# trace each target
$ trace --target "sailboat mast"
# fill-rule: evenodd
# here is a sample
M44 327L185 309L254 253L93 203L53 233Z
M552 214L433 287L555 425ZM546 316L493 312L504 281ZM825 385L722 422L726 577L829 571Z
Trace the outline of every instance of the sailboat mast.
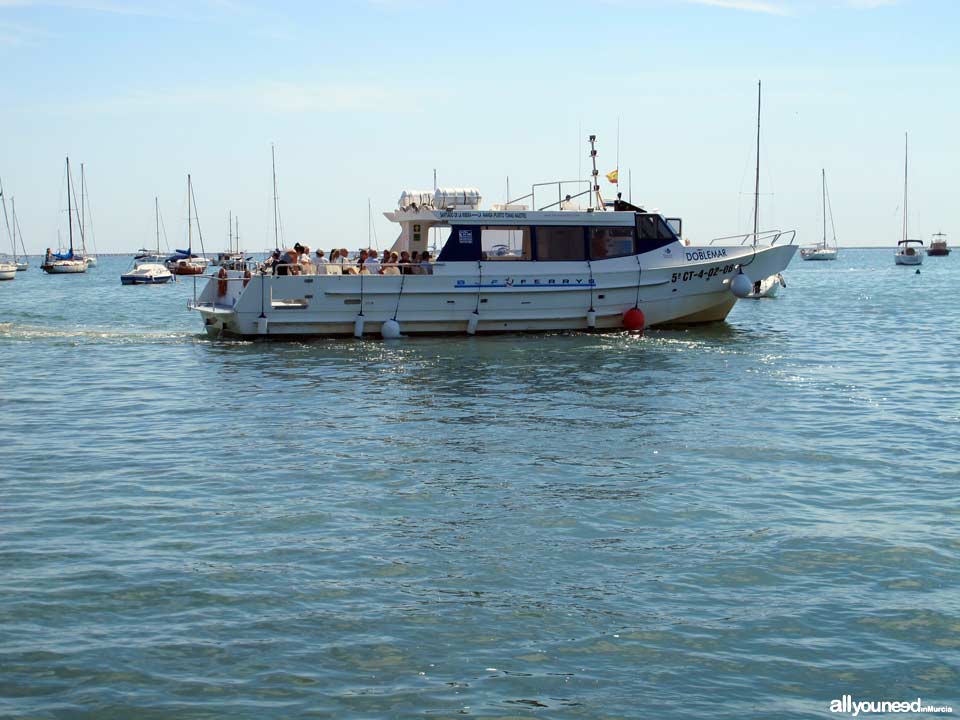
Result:
M232 211L228 211L228 252L233 252L233 224Z
M905 145L904 168L904 203L903 226L903 240L907 240L907 228L908 206L907 181L908 175L908 134L905 132Z
M2 202L3 211L6 228L7 228L8 236L10 236L14 255L16 258L16 252L15 248L16 244L16 239L15 235L11 235L11 224L7 212L6 199L2 192L2 183L0 183L0 202ZM14 227L14 233L15 231L15 225Z
M12 236L11 236L13 256L15 261L19 261L16 249L17 227L15 204L15 198L11 196L11 216Z
M823 212L823 246L825 249L827 245L826 240L826 196L825 173L825 169L822 169L822 190Z
M69 233L70 253L71 259L73 252L72 218L71 189L71 181L70 174L69 157L67 157L66 162L67 183L68 203L68 221Z
M81 190L80 225L81 239L84 244L84 252L85 250L85 178L84 163L81 163Z
M158 197L155 196L155 217L156 231L157 253L158 257L160 254L160 237L159 218L159 214Z
M277 187L275 165L275 146L271 144L272 171L273 183L274 224L275 248L279 248L278 233L278 208Z
M761 81L758 81L757 141L756 150L755 192L753 232L753 244L757 245L758 221L759 199L759 180L760 158L760 133L761 111Z
M188 253L192 256L192 184L191 175L188 173Z

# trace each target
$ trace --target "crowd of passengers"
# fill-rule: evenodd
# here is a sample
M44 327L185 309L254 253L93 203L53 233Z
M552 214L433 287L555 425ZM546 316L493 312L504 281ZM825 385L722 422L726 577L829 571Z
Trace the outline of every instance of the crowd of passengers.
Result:
M317 250L313 255L310 248L298 243L292 248L284 250L274 250L263 266L264 272L279 275L356 274L387 275L416 274L432 274L432 258L428 251L399 252L384 251L382 262L378 249L361 249L356 257L351 258L348 249L332 249L328 258L322 249Z

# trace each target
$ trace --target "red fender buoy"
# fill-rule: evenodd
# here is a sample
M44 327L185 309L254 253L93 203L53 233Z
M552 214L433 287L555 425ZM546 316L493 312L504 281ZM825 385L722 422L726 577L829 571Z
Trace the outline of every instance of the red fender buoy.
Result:
M226 269L223 267L221 267L218 274L218 296L224 296L227 294L228 284L227 277L228 277Z
M638 331L643 330L645 323L645 318L643 312L638 308L633 308L625 312L623 316L623 325L626 330L631 331Z

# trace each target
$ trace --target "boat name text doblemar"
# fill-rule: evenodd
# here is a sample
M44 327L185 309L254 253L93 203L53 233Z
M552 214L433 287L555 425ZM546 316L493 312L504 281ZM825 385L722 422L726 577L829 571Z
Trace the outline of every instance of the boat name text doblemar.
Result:
M685 257L687 261L705 260L726 257L727 253L725 248L713 248L705 250L703 249L692 251L685 251Z

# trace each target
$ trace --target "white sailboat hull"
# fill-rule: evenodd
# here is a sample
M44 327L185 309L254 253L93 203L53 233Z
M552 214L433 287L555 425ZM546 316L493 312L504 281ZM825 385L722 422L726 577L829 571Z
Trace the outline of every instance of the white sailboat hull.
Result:
M87 270L87 263L83 260L60 260L40 266L44 271L50 274L64 274L85 273Z
M838 250L834 248L813 247L815 248L802 248L800 251L801 260L808 261L829 261L836 260L838 255Z
M0 281L13 280L16 278L17 267L15 263L0 263Z
M898 265L913 266L922 265L923 255L921 252L916 252L912 254L901 253L899 252L895 254L895 263Z
M592 262L559 262L497 261L436 263L433 275L345 275L255 276L244 281L241 272L229 272L227 281L211 276L192 308L202 315L206 332L252 338L268 336L379 336L384 322L395 318L403 334L430 333L462 334L594 329L623 330L625 312L637 306L644 313L646 326L704 323L723 320L737 301L728 285L742 263L750 261L750 270L760 276L775 275L787 266L797 248L789 245L764 248L687 248L676 243L673 250Z

